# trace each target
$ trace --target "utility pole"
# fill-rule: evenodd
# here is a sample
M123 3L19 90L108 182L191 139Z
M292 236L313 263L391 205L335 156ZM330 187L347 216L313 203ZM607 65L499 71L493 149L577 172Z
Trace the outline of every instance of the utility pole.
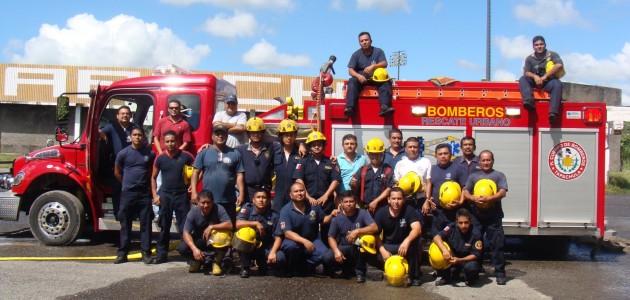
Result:
M491 81L491 28L491 0L487 0L487 23L486 44L486 79L487 81Z
M390 56L390 60L389 64L397 67L397 75L396 79L400 80L400 66L402 66L406 65L407 61L407 56L405 50L400 50L402 51L396 51Z

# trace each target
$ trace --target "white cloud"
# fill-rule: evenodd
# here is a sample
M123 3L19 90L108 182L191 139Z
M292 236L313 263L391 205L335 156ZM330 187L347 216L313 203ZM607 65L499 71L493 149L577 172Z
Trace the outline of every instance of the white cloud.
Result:
M437 14L438 13L443 9L444 5L445 4L441 1L436 1L433 6L432 8L433 14Z
M578 10L574 8L574 1L570 0L565 1L561 0L535 0L534 3L522 4L517 5L514 9L514 15L520 20L530 22L542 27L550 27L554 25L576 25L584 27L588 27L591 25L584 19L583 19Z
M242 56L242 62L245 64L251 65L258 69L266 70L293 67L309 67L313 65L312 61L308 55L292 55L278 52L275 46L262 39L259 43L256 44Z
M381 11L386 13L399 12L399 11L410 12L411 10L407 0L389 0L385 1L381 0L356 0L356 5L358 9L366 10L370 10L372 9Z
M331 0L330 5L331 8L339 11L343 9L343 0Z
M249 36L253 36L256 32L259 26L256 21L255 17L251 14L246 12L236 11L233 16L229 16L226 14L221 13L216 15L211 19L206 20L203 26L203 30L213 35L231 38Z
M92 14L80 14L69 18L65 27L61 28L57 25L45 24L40 27L39 34L24 43L23 54L19 54L14 51L9 55L12 63L27 63L77 65L135 67L152 67L159 64L173 63L186 68L191 68L197 65L203 57L207 56L211 51L208 45L197 45L191 48L167 28L160 28L156 23L147 23L134 17L122 14L105 21L96 20Z
M470 71L480 71L481 69L482 68L478 65L470 61L464 59L460 59L456 61L456 64L461 68Z
M500 56L507 59L519 59L524 60L529 54L533 53L531 39L522 35L520 35L513 38L502 36L497 36L494 40L496 45L499 49Z
M185 6L196 4L208 4L220 7L224 7L236 9L267 8L283 8L289 9L293 7L293 1L289 0L159 0L163 3Z
M502 69L498 69L493 72L491 77L492 81L510 81L512 82L518 80L518 77L513 73L509 71Z

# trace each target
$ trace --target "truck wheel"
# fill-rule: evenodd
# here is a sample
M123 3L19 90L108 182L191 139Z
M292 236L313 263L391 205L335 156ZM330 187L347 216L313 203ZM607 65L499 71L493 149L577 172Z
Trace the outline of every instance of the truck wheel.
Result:
M29 225L34 236L41 242L46 245L57 246L68 245L74 242L81 233L85 226L84 209L83 205L78 198L68 192L62 191L50 191L41 195L35 200L30 209L29 216Z

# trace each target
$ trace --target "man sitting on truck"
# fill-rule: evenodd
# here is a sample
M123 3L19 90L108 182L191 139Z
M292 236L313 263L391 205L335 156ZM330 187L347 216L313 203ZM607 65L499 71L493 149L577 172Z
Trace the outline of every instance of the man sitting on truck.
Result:
M387 60L383 50L372 46L371 34L367 32L362 32L358 35L359 43L361 48L353 53L348 64L350 78L347 85L346 106L344 114L351 118L354 116L359 94L365 85L376 85L379 96L380 109L379 116L385 116L395 111L392 105L392 98L391 83L385 69L387 66ZM380 74L376 74L375 71L380 68ZM375 81L373 77L378 77Z
M540 36L535 36L532 41L534 52L526 58L523 68L523 75L519 80L519 86L523 101L524 108L530 111L536 110L532 87L543 88L550 93L549 119L549 123L553 125L557 122L562 93L562 85L559 79L564 73L563 61L557 53L547 50L544 37Z

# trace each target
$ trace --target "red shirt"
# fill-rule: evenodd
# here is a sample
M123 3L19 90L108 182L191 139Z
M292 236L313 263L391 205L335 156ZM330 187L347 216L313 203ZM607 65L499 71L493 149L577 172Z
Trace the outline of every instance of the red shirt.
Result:
M162 151L166 151L166 147L163 140L163 134L169 130L173 130L176 134L177 147L179 148L185 142L189 143L192 141L191 134L191 128L189 123L182 118L178 121L174 123L170 116L167 116L160 119L157 123L154 129L153 136L158 137Z

